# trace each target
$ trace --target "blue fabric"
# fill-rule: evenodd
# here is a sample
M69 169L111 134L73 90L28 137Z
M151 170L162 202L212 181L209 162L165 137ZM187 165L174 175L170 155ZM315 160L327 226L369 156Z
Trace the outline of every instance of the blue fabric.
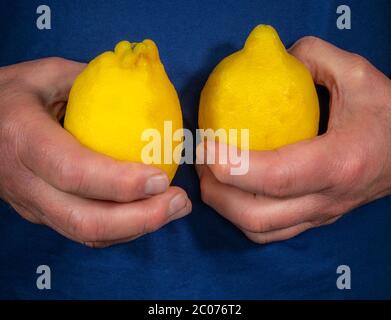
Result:
M344 298L391 298L391 197L385 198L357 209L334 224L309 231L291 240L262 246L251 243L231 224L200 201L198 179L192 166L186 165L180 168L174 182L188 192L194 204L193 213L184 219L170 224L159 231L129 243L101 250L91 249L69 241L48 228L31 224L23 220L5 202L0 202L0 298L240 298ZM43 57L58 56L86 62L103 51L110 49L121 39L137 41L150 37L157 42L163 63L180 96L186 125L192 129L196 128L199 93L213 67L224 57L241 47L250 30L260 22L275 26L285 44L290 45L303 35L316 35L346 49L363 55L387 75L391 75L391 1L342 1L350 6L352 15L352 30L340 30L336 28L336 11L339 1L287 1L265 0L218 1L212 0L176 1L64 1L46 0L52 11L52 30L41 31L36 28L36 8L42 1L0 1L0 66ZM37 265L48 264L52 271L52 290L37 290L35 285ZM336 287L336 267L343 264L349 265L352 272L352 290L339 291Z

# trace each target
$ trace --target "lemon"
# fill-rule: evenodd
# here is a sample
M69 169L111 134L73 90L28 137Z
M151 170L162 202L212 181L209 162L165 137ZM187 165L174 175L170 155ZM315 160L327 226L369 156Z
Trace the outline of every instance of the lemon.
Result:
M143 156L143 149L152 139L143 137L146 130L150 129L160 134L160 160L153 164L166 172L171 180L174 176L177 168L177 157L174 153L176 147L182 141L174 141L172 133L178 130L182 130L182 113L176 90L170 81L160 60L156 44L151 40L145 40L140 43L131 43L127 41L122 41L117 44L114 51L108 51L93 59L76 79L71 89L64 122L64 127L85 146L119 160L138 162L145 162ZM162 159L165 152L172 153L172 161ZM164 129L164 122L169 122L173 132ZM164 150L164 146L170 146L169 150Z
M298 60L287 52L274 28L267 25L259 25L250 33L243 48L222 60L210 75L201 93L199 115L199 127L203 129L223 130L238 129L237 141L223 141L241 147L242 142L239 130L244 129L249 129L249 143L248 148L252 150L272 150L305 139L311 138L317 135L319 120L319 108L317 95L311 75L304 65Z

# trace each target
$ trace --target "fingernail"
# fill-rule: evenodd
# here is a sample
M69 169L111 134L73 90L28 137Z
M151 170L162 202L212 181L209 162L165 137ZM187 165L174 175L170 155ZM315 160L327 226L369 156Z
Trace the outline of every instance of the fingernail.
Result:
M191 203L189 199L187 199L186 203L184 208L181 209L174 214L169 217L169 221L171 221L179 219L187 215L191 212L192 207Z
M163 174L160 174L153 176L148 179L145 185L145 192L146 194L153 195L161 193L167 190L169 183L167 176Z
M178 194L171 200L169 204L168 215L170 216L174 215L186 207L187 201L188 201L186 196L182 194Z

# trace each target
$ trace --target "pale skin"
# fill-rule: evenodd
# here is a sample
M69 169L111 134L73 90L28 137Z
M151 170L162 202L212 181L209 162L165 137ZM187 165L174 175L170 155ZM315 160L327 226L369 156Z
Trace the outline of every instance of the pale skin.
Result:
M249 159L249 172L245 175L231 175L231 164L222 165L216 164L197 166L200 182L202 199L219 213L240 228L247 237L257 243L267 243L291 238L311 228L332 223L352 209L391 193L391 81L362 57L342 50L320 39L313 37L305 37L298 41L289 51L308 67L316 83L326 86L330 93L330 116L327 133L313 139L284 147L274 151L251 151ZM219 153L218 145L214 143L205 143L197 148L204 148L206 152Z
M288 239L310 228L333 222L353 208L391 193L391 81L363 58L339 49L317 38L307 37L297 42L289 51L309 67L315 82L326 86L331 93L330 119L327 133L314 139L287 146L275 151L251 152L249 173L242 176L231 176L229 165L197 165L203 201L240 228L252 241L263 243ZM93 247L102 247L131 240L158 229L170 221L183 217L191 211L191 204L182 188L169 187L166 175L154 167L136 163L120 162L94 152L82 146L60 126L58 119L63 115L69 91L75 77L84 68L83 64L56 58L51 58L0 68L0 197L10 203L20 215L32 222L45 224L69 238Z

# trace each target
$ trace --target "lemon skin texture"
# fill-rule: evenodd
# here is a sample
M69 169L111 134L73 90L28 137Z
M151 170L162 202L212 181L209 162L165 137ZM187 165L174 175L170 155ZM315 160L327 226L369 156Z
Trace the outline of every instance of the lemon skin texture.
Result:
M302 63L287 52L274 28L267 25L258 25L250 34L243 48L222 60L211 73L201 93L199 113L199 127L203 129L249 129L249 150L271 150L306 139L312 138L317 135L319 122L319 109L317 93L310 73ZM241 135L238 131L237 141L222 141L241 147Z
M119 160L138 162L144 162L142 156L142 150L150 141L143 141L142 134L146 129L155 129L160 133L161 162L152 164L166 172L170 180L174 177L177 167L177 155L173 155L173 161L165 164L163 158L165 145L170 145L173 151L182 141L173 141L171 132L164 132L164 121L172 121L172 131L183 130L181 109L176 90L170 81L160 60L156 44L151 40L145 40L140 43L131 43L127 41L122 41L116 45L114 52L110 51L104 53L92 60L76 79L70 92L64 123L64 127L86 147Z

